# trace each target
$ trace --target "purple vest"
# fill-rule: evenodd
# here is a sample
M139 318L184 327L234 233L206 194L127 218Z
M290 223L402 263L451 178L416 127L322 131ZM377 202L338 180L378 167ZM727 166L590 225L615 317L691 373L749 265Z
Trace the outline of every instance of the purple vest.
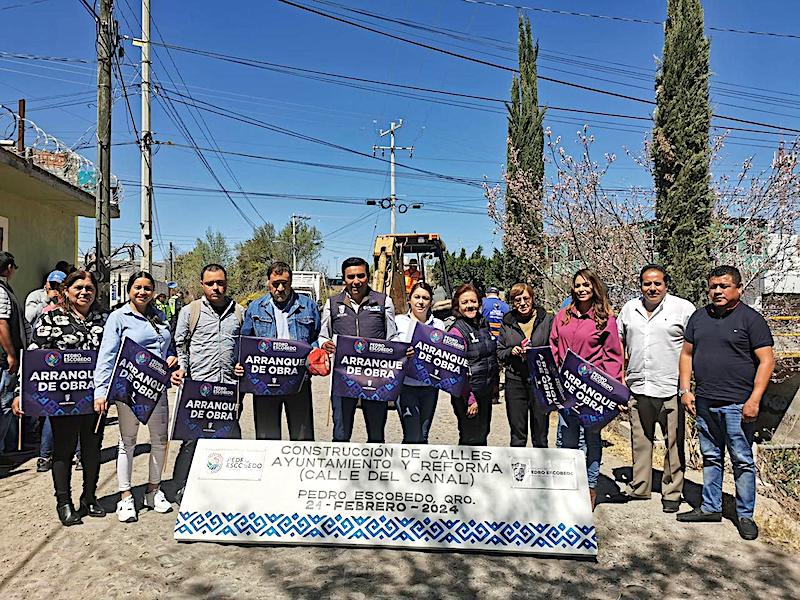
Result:
M331 327L334 334L381 339L386 339L387 334L385 311L386 295L375 291L371 289L356 314L347 300L346 292L343 292L329 300L330 306Z

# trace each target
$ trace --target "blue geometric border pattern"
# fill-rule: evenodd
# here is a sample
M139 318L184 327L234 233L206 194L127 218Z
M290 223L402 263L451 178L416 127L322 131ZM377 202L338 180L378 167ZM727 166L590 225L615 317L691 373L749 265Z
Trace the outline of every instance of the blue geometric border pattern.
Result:
M267 541L307 540L321 542L352 540L398 542L427 542L459 548L467 548L475 544L505 548L528 548L533 550L568 549L597 552L596 527L579 525L484 521L434 518L353 516L312 514L226 513L181 511L178 515L174 533L184 535L203 534L227 537L234 541L239 537L260 537Z

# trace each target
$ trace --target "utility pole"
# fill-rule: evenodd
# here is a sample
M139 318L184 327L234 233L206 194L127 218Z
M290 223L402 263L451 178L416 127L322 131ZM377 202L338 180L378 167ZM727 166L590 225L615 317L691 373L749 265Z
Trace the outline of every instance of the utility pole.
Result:
M167 281L174 281L174 250L173 243L169 241L169 254L167 266L168 270L168 274Z
M108 306L110 287L110 240L111 192L111 99L112 57L114 50L114 24L112 18L112 8L113 0L100 0L100 8L96 42L97 62L97 143L95 237L96 256L95 267L100 288L98 294L101 305Z
M296 222L298 219L303 220L309 220L310 216L294 214L293 212L291 219L292 227L292 267L293 271L297 271L297 252L296 229Z
M150 0L142 0L142 39L134 42L141 50L141 162L140 215L141 237L140 244L142 248L141 269L152 273L152 249L153 245L152 222L153 187L152 182L152 161L151 103L151 91L150 72L151 68L150 51L150 27L151 23L150 6Z
M395 171L395 150L407 150L409 153L409 157L413 157L413 146L405 147L399 147L395 145L395 131L403 126L403 120L400 118L398 123L392 122L389 129L385 131L380 131L380 138L390 134L390 147L373 145L373 156L377 150L381 150L382 156L385 150L390 150L390 198L391 220L391 234L396 233L396 194Z
M26 120L25 122L26 114L26 103L25 99L19 99L18 104L18 115L19 119L18 124L17 153L21 156L25 156L25 138Z

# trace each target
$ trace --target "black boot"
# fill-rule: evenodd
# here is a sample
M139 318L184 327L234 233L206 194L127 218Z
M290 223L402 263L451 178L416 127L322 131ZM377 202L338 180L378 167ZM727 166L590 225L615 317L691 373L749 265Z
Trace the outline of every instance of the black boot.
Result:
M81 498L78 514L81 517L89 516L95 518L101 518L106 516L106 511L98 502L95 498L88 500Z
M68 503L57 505L57 512L61 523L65 526L70 526L80 524L82 524L81 516L75 509L71 502L66 502Z

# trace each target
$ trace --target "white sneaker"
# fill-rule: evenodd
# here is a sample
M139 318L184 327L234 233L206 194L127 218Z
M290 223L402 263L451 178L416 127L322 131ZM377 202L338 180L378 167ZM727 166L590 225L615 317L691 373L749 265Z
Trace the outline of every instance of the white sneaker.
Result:
M172 504L167 500L163 492L159 489L145 494L144 501L144 506L159 513L167 513L173 510Z
M136 522L138 519L135 507L133 495L122 498L122 499L118 502L116 512L119 522L128 523Z

